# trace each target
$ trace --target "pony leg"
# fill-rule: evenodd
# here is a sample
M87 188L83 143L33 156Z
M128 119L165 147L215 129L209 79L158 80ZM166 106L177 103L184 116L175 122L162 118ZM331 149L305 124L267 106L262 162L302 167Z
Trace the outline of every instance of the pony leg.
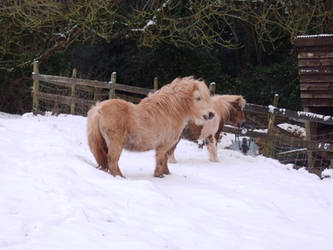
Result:
M177 162L174 155L174 149L168 152L168 163L177 163Z
M109 148L107 156L108 160L108 168L110 172L113 176L119 176L124 177L120 170L118 163L122 150L122 146L113 142L112 142Z
M215 136L216 143L217 145L217 141L218 143L221 139L222 138L221 133L224 126L221 128L219 128L217 132L216 131L214 138Z
M120 170L118 163L123 147L125 140L126 136L125 132L124 134L120 133L119 134L115 134L115 132L110 129L106 129L106 130L107 131L103 130L103 135L107 143L108 149L107 157L108 163L108 169L113 176L119 176L124 177Z
M156 152L156 166L154 174L155 177L164 177L164 173L165 174L169 175L170 173L170 172L167 165L168 156L168 152L167 150L157 149Z
M211 137L208 137L206 141L207 147L209 153L209 157L210 161L214 162L218 162L219 161L217 155L217 145L216 140L214 136L209 136Z
M175 145L168 151L168 163L175 163L177 162L174 155L175 150L180 140L180 137L179 139Z

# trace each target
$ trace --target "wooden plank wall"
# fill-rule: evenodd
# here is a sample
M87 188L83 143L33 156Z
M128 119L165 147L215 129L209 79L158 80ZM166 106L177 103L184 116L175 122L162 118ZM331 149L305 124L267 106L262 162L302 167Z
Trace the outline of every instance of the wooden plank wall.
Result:
M310 36L298 37L295 41L298 53L298 59L299 73L301 85L301 96L303 107L333 107L333 35L327 35L323 36Z

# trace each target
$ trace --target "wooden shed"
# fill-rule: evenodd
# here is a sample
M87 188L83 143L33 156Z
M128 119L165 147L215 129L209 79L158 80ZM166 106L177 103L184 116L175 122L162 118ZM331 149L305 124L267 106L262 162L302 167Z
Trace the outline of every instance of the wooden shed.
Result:
M298 53L298 62L301 87L301 95L303 107L308 107L312 108L317 107L333 107L333 34L331 35L303 36L296 37L295 43Z
M301 98L304 111L309 112L317 113L325 115L333 115L333 34L324 34L320 35L300 36L296 38L295 43L298 54L298 62L300 81ZM333 126L307 122L306 125L307 140L322 140L332 142L333 140ZM312 165L310 159L310 165Z

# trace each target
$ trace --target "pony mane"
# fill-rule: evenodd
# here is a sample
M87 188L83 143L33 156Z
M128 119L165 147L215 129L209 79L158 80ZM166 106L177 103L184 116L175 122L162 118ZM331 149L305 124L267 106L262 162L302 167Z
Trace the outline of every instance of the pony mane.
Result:
M231 103L230 103L226 100L220 95L214 95L216 96L212 96L212 99L214 104L214 108L215 110L219 115L224 122L228 121L230 117L230 111L233 107Z
M193 92L198 88L198 84L204 83L203 81L197 80L193 78L193 75L188 77L174 79L172 82L164 86L153 94L149 94L146 98L142 99L138 105L143 106L147 112L154 113L162 113L162 114L174 117L178 119L184 116L184 114L190 114L193 100Z
M238 95L221 95L225 101L230 102L228 103L238 104L238 105L241 109L242 110L243 110L246 104L246 100L242 97L244 96Z

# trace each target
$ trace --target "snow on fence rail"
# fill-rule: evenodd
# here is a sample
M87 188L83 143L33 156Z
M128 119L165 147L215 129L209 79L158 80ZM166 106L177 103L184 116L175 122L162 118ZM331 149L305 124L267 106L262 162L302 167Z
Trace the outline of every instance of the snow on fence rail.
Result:
M297 111L289 110L282 108L278 108L271 105L267 106L265 106L254 104L247 103L244 109L245 111L255 113L264 113L271 114L296 120L301 121L307 121L325 124L329 125L333 125L333 117L325 115L314 113L301 111Z

